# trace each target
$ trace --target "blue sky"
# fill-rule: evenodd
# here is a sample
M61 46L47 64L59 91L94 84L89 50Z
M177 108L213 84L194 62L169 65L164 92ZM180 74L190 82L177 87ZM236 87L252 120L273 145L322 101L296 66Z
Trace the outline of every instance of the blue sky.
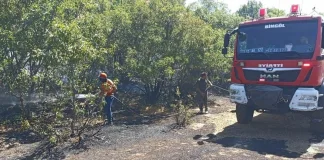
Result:
M317 12L324 12L324 1L322 0L257 0L263 3L264 7L275 7L284 10L288 13L292 4L298 4L301 6L302 12L303 14L312 12L312 8L315 7ZM217 1L226 3L231 11L234 12L242 5L247 3L249 1L247 0L214 0ZM186 2L187 4L190 3L197 1L198 0L187 0Z

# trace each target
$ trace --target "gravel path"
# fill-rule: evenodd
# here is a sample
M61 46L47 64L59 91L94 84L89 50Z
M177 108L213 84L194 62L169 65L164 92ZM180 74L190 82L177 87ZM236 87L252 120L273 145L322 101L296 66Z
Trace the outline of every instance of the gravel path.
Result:
M320 159L324 157L324 135L313 135L308 132L308 119L301 115L296 114L280 115L275 115L255 113L255 115L252 123L248 125L240 125L236 123L235 108L226 98L219 98L216 105L210 109L210 113L203 115L196 115L192 120L192 124L185 129L172 129L173 118L165 118L152 124L124 125L119 125L103 128L97 139L86 142L87 148L75 150L68 149L61 151L60 157L55 159L83 160L83 159L110 160L128 159L131 160L148 160L157 159L162 160L185 159L248 159L309 159L318 158ZM0 160L6 158L0 156ZM0 152L1 155L5 152Z

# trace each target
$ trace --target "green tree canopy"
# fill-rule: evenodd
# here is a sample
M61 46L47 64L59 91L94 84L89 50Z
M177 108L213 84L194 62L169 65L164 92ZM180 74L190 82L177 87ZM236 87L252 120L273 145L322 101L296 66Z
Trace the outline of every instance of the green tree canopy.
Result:
M259 9L263 7L263 4L262 3L255 0L250 0L247 2L248 3L243 5L238 9L237 13L242 17L244 17L250 19L252 18L253 19L257 18L259 13Z
M286 14L284 10L282 10L275 8L267 8L267 13L269 17L279 17L287 15Z

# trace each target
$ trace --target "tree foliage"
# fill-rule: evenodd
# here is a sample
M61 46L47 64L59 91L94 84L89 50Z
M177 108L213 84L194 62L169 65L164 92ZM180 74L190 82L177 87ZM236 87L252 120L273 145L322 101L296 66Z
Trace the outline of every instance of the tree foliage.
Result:
M223 37L226 31L234 28L248 17L257 17L258 11L262 4L256 1L250 1L239 9L236 14L231 13L226 4L209 0L201 0L186 7L184 0L64 0L28 0L8 0L2 2L0 6L0 87L5 93L16 97L22 112L20 120L34 122L40 120L32 116L31 109L28 104L32 99L58 99L53 107L49 109L54 115L55 119L60 119L70 123L71 133L75 135L78 121L84 119L85 107L76 100L76 95L80 93L95 93L98 87L97 78L99 71L106 71L110 78L121 84L136 83L139 87L146 103L155 104L164 101L169 101L178 85L184 96L192 90L192 85L197 79L201 71L207 71L214 82L226 83L231 65L231 59L225 58L220 54L223 44ZM284 11L274 8L269 8L268 13L270 17L285 15ZM67 110L70 110L69 114L61 114Z
M255 0L250 0L252 1L248 1L247 4L242 5L238 10L237 13L239 15L242 17L245 17L247 19L257 19L259 16L259 9L263 8L263 6L262 2L259 2ZM284 16L286 15L285 11L277 8L267 8L267 16L270 17L277 17Z
M269 17L279 17L287 15L286 14L284 10L282 10L275 8L267 8L267 13Z
M255 0L250 0L247 2L248 3L243 5L238 9L237 13L241 16L249 19L254 19L258 18L259 9L263 7L263 4L262 3Z

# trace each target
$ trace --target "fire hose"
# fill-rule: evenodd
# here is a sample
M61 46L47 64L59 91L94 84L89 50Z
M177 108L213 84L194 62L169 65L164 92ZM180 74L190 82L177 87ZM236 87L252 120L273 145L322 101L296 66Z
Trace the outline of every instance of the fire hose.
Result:
M121 104L122 104L122 109L130 110L130 111L135 113L140 114L140 112L135 110L136 109L133 109L130 107L124 104L121 100L116 97L117 96L112 95L112 97L116 100Z
M223 90L223 91L230 92L229 90L223 88L216 85L212 85L209 87L207 87L206 92L209 88L213 87Z

